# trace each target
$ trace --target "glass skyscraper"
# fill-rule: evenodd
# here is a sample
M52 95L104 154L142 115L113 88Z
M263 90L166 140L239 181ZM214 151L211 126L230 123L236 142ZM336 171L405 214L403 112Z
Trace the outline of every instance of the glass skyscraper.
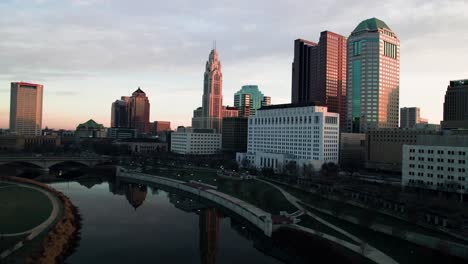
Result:
M376 18L372 18L363 21L357 26L348 39L347 46L347 131L358 133L367 131L374 128L394 128L398 127L399 115L399 90L400 68L400 45L399 40L395 33L382 21Z
M263 106L270 105L270 98L266 96L259 90L257 85L243 85L239 91L234 94L234 105L239 111L239 116L243 117L247 117L251 115L255 115L257 109L261 108Z

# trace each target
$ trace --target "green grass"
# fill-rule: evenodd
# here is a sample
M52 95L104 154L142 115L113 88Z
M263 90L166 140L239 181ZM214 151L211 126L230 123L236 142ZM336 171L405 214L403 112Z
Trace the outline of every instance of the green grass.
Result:
M448 234L420 226L376 211L355 206L342 202L329 199L318 195L285 185L281 185L282 188L303 201L308 204L343 215L352 216L360 220L361 224L368 226L369 224L376 223L393 227L402 232L413 232L425 235L439 238L463 244L466 244L466 241L459 239Z
M0 182L0 188L3 187L10 186L11 184L10 183Z
M52 210L52 206L51 202L47 196L39 191L33 189L17 186L11 186L4 188L0 188L0 233L5 233L3 234L22 232L35 227L45 221L49 216Z
M280 211L284 211L293 212L297 210L293 205L289 203L279 190L265 183L253 180L246 180L242 181L226 179L218 177L213 169L192 169L176 169L172 168L167 170L161 169L152 169L145 172L163 177L166 177L188 182L192 180L203 183L213 185L218 187L218 191L228 194L258 207L267 212L274 214L279 214Z
M3 251L11 248L19 242L23 240L28 234L25 234L25 235L10 237L1 237L0 235L0 252L4 252Z
M350 238L343 234L319 222L311 217L307 215L305 215L300 217L301 221L297 224L299 225L310 228L314 230L343 240L353 244L356 244L356 242Z

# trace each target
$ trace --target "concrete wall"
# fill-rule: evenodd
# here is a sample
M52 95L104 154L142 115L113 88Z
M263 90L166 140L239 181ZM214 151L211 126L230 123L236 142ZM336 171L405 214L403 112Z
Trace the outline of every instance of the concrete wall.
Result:
M146 174L131 172L126 172L123 168L119 167L116 169L117 177L133 179L159 184L167 186L190 193L194 194L214 202L228 209L244 218L263 231L270 238L273 230L271 216L272 215L256 207L236 198L211 189L201 189L190 186L184 182Z

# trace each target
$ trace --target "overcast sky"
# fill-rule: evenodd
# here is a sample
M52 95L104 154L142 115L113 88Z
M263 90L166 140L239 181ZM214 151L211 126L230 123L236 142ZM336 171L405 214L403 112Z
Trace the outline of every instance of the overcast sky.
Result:
M201 105L204 66L215 39L222 64L224 104L233 105L233 94L244 84L258 84L263 93L272 97L272 104L289 103L291 94L291 67L294 39L303 38L317 42L321 31L328 30L347 36L364 19L376 17L386 22L400 38L401 50L400 106L419 106L423 117L428 117L430 122L438 123L442 119L443 99L449 80L468 78L468 0L399 0L395 1L355 0L286 1L274 0L200 1L180 0L161 1L153 0L0 0L0 127L8 128L9 112L10 81L26 81L44 84L44 102L43 125L55 128L73 128L91 118L107 126L110 122L110 104L123 95L129 95L139 86L146 92L151 104L151 120L170 120L174 126L190 124L193 109Z

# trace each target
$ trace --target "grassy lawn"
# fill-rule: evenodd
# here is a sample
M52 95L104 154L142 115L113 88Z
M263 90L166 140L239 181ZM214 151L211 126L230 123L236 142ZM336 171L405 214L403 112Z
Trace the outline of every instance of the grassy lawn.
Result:
M19 242L25 238L28 234L25 234L25 235L10 237L1 237L0 235L0 252L4 252L3 251L12 247Z
M437 263L465 263L464 260L457 258L448 256L443 254L412 243L410 242L377 232L371 230L363 226L352 224L343 220L338 219L334 217L315 210L311 208L307 208L313 213L330 223L345 230L351 234L354 235L390 256L398 262L403 264L408 263L424 263L428 264Z
M226 179L218 177L213 169L206 170L208 169L156 169L145 171L148 173L163 177L171 178L188 182L192 180L212 185L217 186L219 191L230 195L247 202L256 206L267 212L274 214L279 214L280 211L284 211L293 212L297 210L294 206L287 201L280 191L269 185L255 180L248 180L242 181Z
M361 220L361 224L367 226L373 223L377 223L397 228L401 232L414 232L447 240L463 244L467 244L465 241L449 235L445 233L423 227L385 214L351 205L341 202L333 200L314 194L291 187L283 185L281 185L282 188L308 204L343 215L349 215Z
M305 215L300 217L301 221L297 224L299 225L310 228L314 230L343 240L353 244L356 244L356 242L352 240L352 239L341 233L319 222L311 217L307 215Z
M0 188L0 233L6 233L4 234L22 232L31 229L43 222L48 218L52 210L52 205L48 197L44 194L36 190L31 189L18 186L11 186L4 188Z

